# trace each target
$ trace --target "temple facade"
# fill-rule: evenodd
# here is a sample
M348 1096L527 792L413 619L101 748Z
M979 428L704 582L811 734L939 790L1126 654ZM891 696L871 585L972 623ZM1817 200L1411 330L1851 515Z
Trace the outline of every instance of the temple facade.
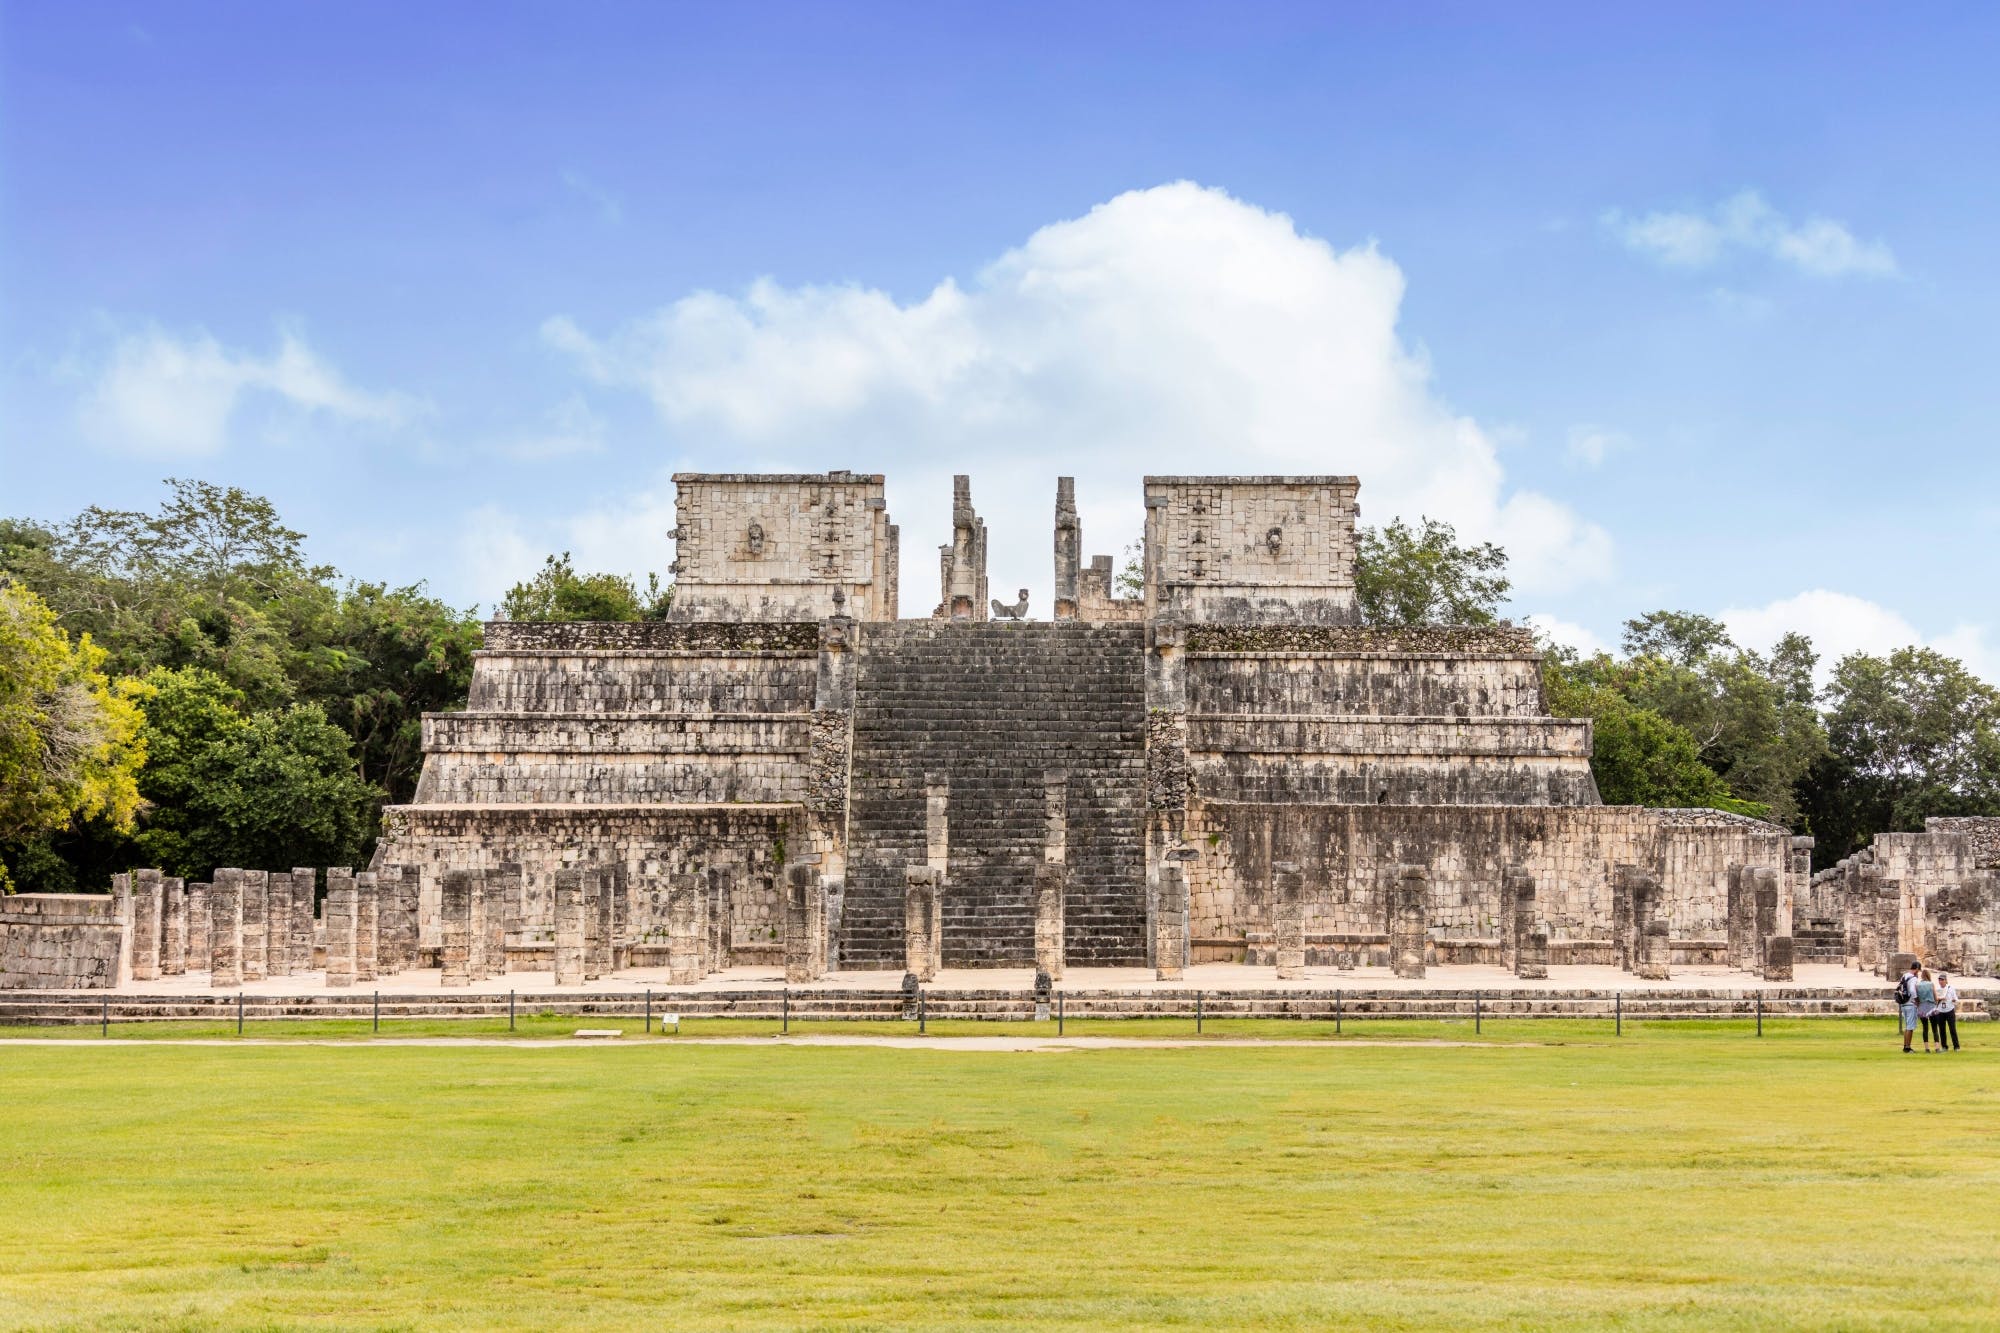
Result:
M1355 590L1356 477L1147 477L1142 595L1119 597L1109 557L1085 559L1072 482L1058 480L1053 513L1054 617L1037 621L988 595L985 527L961 476L934 610L901 618L898 539L878 474L680 474L672 618L652 624L489 624L466 710L425 719L425 770L414 802L389 810L373 870L420 877L420 936L438 942L446 873L506 867L519 878L507 947L535 954L554 938L558 873L577 868L616 883L629 957L669 948L674 884L698 883L715 965L762 961L811 968L910 970L917 924L942 966L1152 966L1207 960L1389 963L1398 948L1434 962L1513 960L1526 934L1551 962L1724 962L1743 900L1759 938L1786 936L1809 873L1804 843L1777 826L1723 812L1604 806L1590 774L1590 722L1549 716L1532 634L1511 625L1385 629L1360 625Z

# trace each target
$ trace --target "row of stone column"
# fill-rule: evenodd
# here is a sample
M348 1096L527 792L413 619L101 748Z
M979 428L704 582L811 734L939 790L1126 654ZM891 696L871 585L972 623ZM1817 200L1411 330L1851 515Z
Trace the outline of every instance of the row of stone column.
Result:
M1754 972L1768 980L1792 980L1794 972L1794 941L1787 926L1783 930L1780 874L1774 867L1731 864L1728 868L1725 909L1727 939L1726 960L1730 967Z

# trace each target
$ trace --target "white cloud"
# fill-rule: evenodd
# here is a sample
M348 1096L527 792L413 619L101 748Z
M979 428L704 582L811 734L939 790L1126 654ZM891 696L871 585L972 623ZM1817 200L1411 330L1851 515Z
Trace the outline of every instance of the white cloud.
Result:
M519 461L541 461L603 451L605 428L603 420L595 414L581 397L572 396L547 414L539 429L506 441L499 446L500 452Z
M572 169L564 169L560 174L560 178L565 187L577 194L592 205L603 223L615 226L624 220L622 200L615 194L601 186L582 173Z
M219 452L227 445L231 423L246 396L263 394L293 409L350 420L394 425L408 418L412 404L400 395L367 393L352 386L295 333L282 332L278 348L266 358L226 348L202 330L184 337L150 326L116 337L79 409L83 425L89 436L112 447L155 456L205 456Z
M1567 455L1572 462L1590 468L1599 468L1609 454L1629 448L1632 444L1629 438L1620 432L1598 425L1581 424L1570 427L1567 437Z
M1884 242L1859 240L1843 223L1823 217L1810 217L1795 225L1754 191L1745 190L1725 200L1706 213L1686 211L1651 212L1634 218L1616 209L1604 214L1603 222L1626 247L1671 266L1692 269L1712 267L1733 251L1767 255L1812 276L1892 276L1899 270L1893 254Z
M1542 637L1557 644L1574 648L1586 656L1609 650L1610 645L1596 633L1585 627L1545 613L1535 613L1524 618L1524 623Z
M1505 542L1523 591L1548 591L1609 575L1610 539L1552 498L1508 487L1491 433L1441 400L1426 358L1398 335L1404 274L1372 245L1341 251L1298 231L1289 218L1185 182L1121 195L1080 217L1042 228L964 285L948 278L911 302L856 285L789 287L763 279L738 296L699 291L603 334L559 316L545 322L544 337L598 382L642 390L697 466L747 471L752 457L789 468L845 467L889 475L892 511L903 526L904 610L917 615L931 605L928 550L948 537L950 473L972 473L974 502L990 527L994 587L1031 586L1045 608L1055 475L1076 475L1089 551L1115 552L1141 528L1139 477L1145 473L1359 473L1367 520L1426 514L1453 522L1465 536Z
M1815 675L1823 685L1836 661L1856 651L1879 655L1910 645L1925 645L1958 658L1987 681L2000 681L2000 658L1983 627L1964 622L1943 635L1926 636L1899 613L1863 598L1825 589L1813 589L1754 608L1729 608L1719 614L1734 639L1744 646L1765 652L1786 632L1801 632L1811 639L1820 656Z
M490 613L510 586L533 576L549 555L569 551L574 567L583 574L609 573L627 576L643 593L647 574L658 574L664 584L672 557L673 495L668 472L663 471L650 485L552 522L529 520L496 505L481 506L463 519L457 538L459 571L456 587L467 589Z

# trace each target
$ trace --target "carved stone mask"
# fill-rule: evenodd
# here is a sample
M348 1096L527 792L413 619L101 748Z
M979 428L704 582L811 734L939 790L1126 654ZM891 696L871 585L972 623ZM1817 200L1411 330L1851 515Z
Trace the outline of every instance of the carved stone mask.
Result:
M1279 527L1272 527L1266 534L1265 540L1268 551L1274 555L1278 553L1282 545L1283 539L1283 530Z
M747 534L747 547L750 554L754 556L760 556L763 552L765 541L765 535L764 530L760 523L753 521L748 525Z

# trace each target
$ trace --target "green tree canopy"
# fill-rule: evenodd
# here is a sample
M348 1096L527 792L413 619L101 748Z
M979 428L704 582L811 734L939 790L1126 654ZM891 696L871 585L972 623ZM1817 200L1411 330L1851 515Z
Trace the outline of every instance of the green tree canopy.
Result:
M201 669L156 667L145 675L141 697L148 757L139 788L153 808L136 838L137 850L146 861L183 876L203 876L217 866L279 866L297 863L357 863L381 792L356 775L347 735L331 723L317 704L294 704L282 709L245 713L243 695L213 673Z
M499 610L503 619L530 622L633 621L664 618L671 604L672 588L661 589L657 576L650 576L646 593L642 595L629 577L610 574L577 574L568 552L547 557L544 565L531 580L515 584L504 597Z
M1356 594L1364 624L1391 626L1438 624L1476 625L1493 623L1512 585L1505 575L1507 556L1495 543L1460 544L1452 525L1425 517L1414 530L1398 518L1382 528L1360 528L1357 543Z
M130 829L140 804L137 777L146 752L140 732L140 715L127 690L116 689L100 668L106 654L85 635L73 644L58 626L54 612L33 593L0 578L0 844L14 844L88 820L99 819L118 829ZM5 865L0 863L0 892L11 885Z

